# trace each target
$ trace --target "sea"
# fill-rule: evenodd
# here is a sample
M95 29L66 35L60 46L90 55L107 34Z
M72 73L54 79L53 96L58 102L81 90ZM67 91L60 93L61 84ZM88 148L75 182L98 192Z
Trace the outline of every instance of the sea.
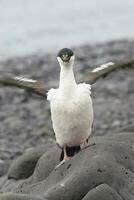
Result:
M111 40L130 39L134 39L134 0L0 0L0 59L11 58L11 57L28 55L36 53L48 53L57 51L61 48L66 47L80 47L80 45L92 45L98 43L106 42Z

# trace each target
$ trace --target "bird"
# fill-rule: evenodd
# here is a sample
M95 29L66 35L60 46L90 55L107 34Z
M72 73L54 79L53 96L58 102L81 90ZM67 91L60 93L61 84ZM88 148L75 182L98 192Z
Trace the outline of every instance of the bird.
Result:
M41 96L49 101L50 101L50 106L52 122L53 127L55 134L57 144L62 148L60 160L62 161L66 161L76 153L80 152L80 149L85 148L88 144L88 137L91 135L92 131L91 132L93 121L93 109L91 97L91 87L99 78L104 78L112 72L119 69L132 68L134 67L134 60L124 60L112 62L105 63L93 69L88 71L83 78L82 83L77 84L74 75L73 69L75 58L75 56L72 50L67 48L63 48L58 52L57 57L60 67L60 75L59 88L56 89L52 88L50 89L46 88L44 82L30 78L16 76L11 73L5 74L7 75L1 73L0 78L0 86L7 86L18 87L34 93Z
M76 153L77 153L88 145L88 139L92 132L93 116L93 108L91 96L91 84L81 83L77 84L74 74L73 68L74 66L75 57L74 53L71 49L67 48L63 48L58 52L57 57L58 63L59 61L60 70L59 87L56 89L53 88L48 91L47 96L47 100L50 101L50 106L52 123L53 129L55 134L56 142L62 149L60 160L66 161L70 159Z

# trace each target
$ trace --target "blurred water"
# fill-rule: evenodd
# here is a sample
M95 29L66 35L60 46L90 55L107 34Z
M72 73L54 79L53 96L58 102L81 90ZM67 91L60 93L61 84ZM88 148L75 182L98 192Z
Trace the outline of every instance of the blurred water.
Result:
M0 0L0 59L13 56L20 55L25 55L30 54L36 52L45 52L56 51L60 48L67 46L66 47L76 46L82 44L90 43L92 44L98 42L106 41L111 39L130 38L134 38L134 0L96 0L92 1L88 0L57 0L59 1L53 0Z

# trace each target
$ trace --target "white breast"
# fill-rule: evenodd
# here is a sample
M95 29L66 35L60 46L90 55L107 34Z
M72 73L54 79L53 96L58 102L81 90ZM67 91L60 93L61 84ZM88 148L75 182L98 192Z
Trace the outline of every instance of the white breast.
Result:
M68 146L72 146L81 144L82 142L88 138L91 133L91 129L93 120L93 112L92 103L90 95L91 91L90 92L91 86L89 85L84 83L76 86L76 88L71 97L64 97L61 90L59 89L53 89L49 90L47 99L50 101L51 115L53 127L55 134L57 143L61 146L67 144Z

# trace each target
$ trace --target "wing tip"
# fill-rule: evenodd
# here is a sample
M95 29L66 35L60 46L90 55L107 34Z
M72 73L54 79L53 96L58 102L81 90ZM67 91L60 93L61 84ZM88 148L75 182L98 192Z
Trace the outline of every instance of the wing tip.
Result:
M23 82L36 83L38 81L31 79L30 79L23 77L16 77L18 76L14 77L14 81L15 80Z
M91 71L94 72L98 72L109 67L110 66L115 65L115 63L113 62L110 62L103 64Z

